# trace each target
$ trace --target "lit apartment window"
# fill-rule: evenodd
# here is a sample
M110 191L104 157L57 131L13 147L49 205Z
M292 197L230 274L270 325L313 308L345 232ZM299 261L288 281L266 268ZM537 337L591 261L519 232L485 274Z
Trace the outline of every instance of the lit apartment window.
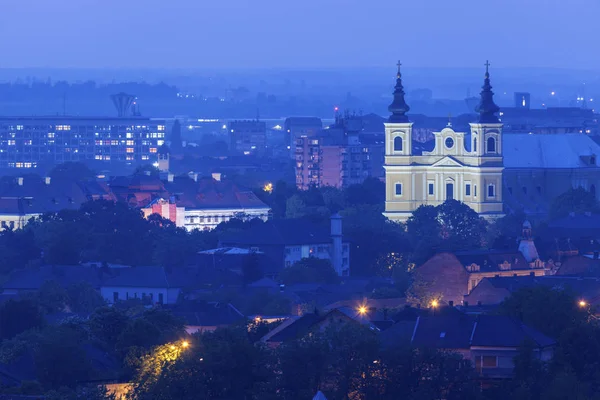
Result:
M142 155L142 160L148 160L149 158L149 156L147 155Z
M150 153L156 153L157 152L157 148L150 148Z
M134 141L132 140L127 140L126 143L127 146L132 146L134 145Z
M127 155L126 158L127 162L128 161L134 160L134 159L133 155Z
M161 125L158 125L157 128L159 131L163 131L165 130L165 126Z
M132 148L127 148L126 151L128 153L133 153L134 151L134 149Z
M23 130L23 125L17 125L16 128L18 130Z
M51 132L47 134L48 139L49 138L53 138L55 137L55 133L53 132Z
M15 140L8 140L8 145L11 146L16 144Z

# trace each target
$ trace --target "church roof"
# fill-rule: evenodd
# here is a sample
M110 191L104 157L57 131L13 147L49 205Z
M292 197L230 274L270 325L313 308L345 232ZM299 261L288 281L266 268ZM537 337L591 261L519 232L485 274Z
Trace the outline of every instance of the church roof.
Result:
M600 146L588 136L581 134L503 134L504 167L509 168L546 168L550 169L592 167L597 167L590 162L589 156L600 156Z

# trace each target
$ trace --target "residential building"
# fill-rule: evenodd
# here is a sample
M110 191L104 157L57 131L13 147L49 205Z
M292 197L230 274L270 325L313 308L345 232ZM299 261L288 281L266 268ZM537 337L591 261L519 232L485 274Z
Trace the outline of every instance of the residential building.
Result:
M6 179L0 187L0 230L9 229L20 229L31 219L49 212L55 212L65 209L77 209L87 201L97 199L113 199L109 189L104 183L99 181L79 182L63 179L52 179L48 177L43 178L33 175L28 175L24 177L17 177L13 179Z
M289 146L291 158L295 158L297 140L301 138L310 138L318 136L323 127L323 123L321 119L316 117L289 117L285 120L284 127L287 146Z
M583 301L586 307L596 308L600 303L600 283L596 277L570 276L565 276L556 275L552 276L535 276L499 277L485 278L473 289L469 295L464 297L464 303L471 305L483 305L487 306L498 305L517 291L525 288L544 287L559 290L564 290L574 294L578 299L578 301Z
M346 115L346 117L337 117L335 124L328 127L317 136L303 137L296 139L295 158L296 184L299 189L305 190L312 186L322 187L327 186L342 188L354 184L360 184L369 176L381 176L381 151L384 145L373 140L369 140L369 145L361 143L360 134L362 120L355 116ZM376 158L372 157L371 152L378 154Z
M498 315L480 315L475 317L457 313L452 315L440 316L420 316L414 321L402 321L381 333L382 342L388 347L406 343L417 348L438 349L444 351L449 351L460 354L466 360L470 361L481 378L490 380L511 378L515 369L514 360L523 344L527 342L532 344L534 357L542 361L548 361L552 359L556 342L538 331L512 318Z
M330 260L333 267L339 276L348 276L350 269L350 254L349 243L343 240L342 231L342 221L340 215L331 216L331 224L330 231L309 221L301 219L271 220L263 224L258 224L245 231L223 238L220 243L221 247L230 247L247 248L263 252L276 268L280 269L291 266L296 262L304 258L313 257Z
M464 296L469 295L483 278L525 276L543 276L552 269L552 264L541 261L531 233L531 225L527 220L523 226L523 233L517 250L479 250L450 253L440 253L435 255L415 270L415 281L425 286L428 296L457 304L462 302Z
M41 164L57 164L70 161L93 161L139 163L153 163L157 161L157 149L164 143L165 127L164 121L140 117L123 117L119 118L107 117L52 116L43 117L33 116L31 117L0 117L0 168L35 168Z
M380 331L377 327L371 323L369 319L358 313L353 309L340 308L334 309L322 315L315 313L310 313L299 316L290 317L284 321L278 326L262 337L260 341L271 348L276 348L284 343L292 341L315 332L323 331L329 327L344 324L352 323L367 326L374 331Z
M233 121L229 122L228 126L230 137L230 151L233 153L241 153L245 155L255 154L257 155L261 155L265 152L267 143L266 136L266 122L255 120L243 120L241 121Z

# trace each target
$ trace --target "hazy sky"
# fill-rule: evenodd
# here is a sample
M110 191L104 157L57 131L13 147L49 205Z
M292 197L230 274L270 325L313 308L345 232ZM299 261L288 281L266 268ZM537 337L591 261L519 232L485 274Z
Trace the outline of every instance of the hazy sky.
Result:
M496 67L535 66L597 69L600 65L600 30L596 27L600 9L600 0L120 0L0 0L0 68L15 67L136 67L177 68L232 67L248 68L263 67L290 67L393 66L399 57L407 67L469 67L482 65L488 57Z

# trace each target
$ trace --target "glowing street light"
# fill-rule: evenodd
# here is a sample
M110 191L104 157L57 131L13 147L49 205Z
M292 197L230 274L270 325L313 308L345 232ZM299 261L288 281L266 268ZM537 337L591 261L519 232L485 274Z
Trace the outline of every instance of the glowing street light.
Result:
M431 303L431 307L433 308L437 308L439 304L437 300L433 300Z
M361 315L365 315L367 312L367 307L363 305L362 305L358 307L358 313Z
M587 306L587 302L583 300L580 300L578 304L579 304L579 307L583 308Z
M189 342L187 341L183 341L182 343L182 347L185 348L189 347Z
M273 184L270 182L269 182L265 184L263 188L263 191L268 193L272 193L273 189Z

